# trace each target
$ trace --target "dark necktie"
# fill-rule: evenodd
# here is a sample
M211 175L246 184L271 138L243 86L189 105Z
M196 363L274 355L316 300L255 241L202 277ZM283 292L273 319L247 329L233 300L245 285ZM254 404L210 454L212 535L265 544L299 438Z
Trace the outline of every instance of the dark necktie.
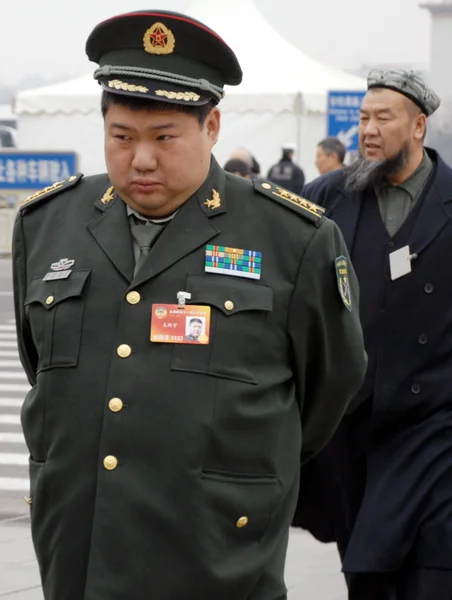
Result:
M136 259L134 271L134 276L136 275L144 263L149 253L152 246L167 224L167 222L159 223L154 223L150 221L146 222L132 215L131 218L131 234L139 248L139 254Z

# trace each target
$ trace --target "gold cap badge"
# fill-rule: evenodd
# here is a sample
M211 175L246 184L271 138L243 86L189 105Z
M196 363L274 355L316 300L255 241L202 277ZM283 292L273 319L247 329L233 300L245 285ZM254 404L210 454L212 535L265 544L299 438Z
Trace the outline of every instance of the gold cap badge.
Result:
M174 50L175 46L175 38L172 32L162 22L158 22L153 25L145 32L143 40L144 50L150 54L163 55L171 54Z

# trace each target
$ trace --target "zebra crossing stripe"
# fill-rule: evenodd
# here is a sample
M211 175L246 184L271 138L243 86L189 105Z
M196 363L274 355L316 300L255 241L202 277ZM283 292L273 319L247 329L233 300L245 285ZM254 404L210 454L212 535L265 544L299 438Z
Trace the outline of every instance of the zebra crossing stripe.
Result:
M18 358L19 354L18 355L18 351L8 350L1 351L0 349L0 357L9 358Z
M0 424L15 425L19 425L21 424L19 415L9 414L0 414Z
M17 350L17 342L13 341L4 341L0 339L0 347L7 348L16 348Z
M23 399L21 398L0 398L0 407L21 407L23 403Z
M22 433L0 432L0 442L6 443L17 444L24 444L24 437Z
M27 380L27 377L24 372L20 371L15 372L11 371L0 371L0 379L8 379L23 380Z
M15 324L0 324L0 332L9 331L14 332L16 331L16 327Z
M0 465L7 466L27 466L29 461L28 454L22 453L0 453Z
M17 338L17 337L16 333L12 332L1 332L0 330L0 339L5 340L16 340Z
M0 477L0 490L5 491L20 491L27 492L29 489L29 480L22 478L10 478Z
M20 360L4 360L0 359L0 368L11 367L17 367L21 368L22 366L20 362Z
M0 394L3 392L23 392L27 393L30 389L30 385L28 384L22 384L4 383L0 383Z

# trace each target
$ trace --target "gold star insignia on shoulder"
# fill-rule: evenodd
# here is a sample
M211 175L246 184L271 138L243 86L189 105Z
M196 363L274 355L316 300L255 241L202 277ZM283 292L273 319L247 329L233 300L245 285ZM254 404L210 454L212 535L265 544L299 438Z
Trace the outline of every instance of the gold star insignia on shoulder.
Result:
M105 205L110 203L114 198L114 187L112 186L108 188L104 194L101 199L101 203Z
M221 207L221 200L220 195L214 188L212 191L212 199L206 201L204 204L206 207L212 209L212 210L217 209Z

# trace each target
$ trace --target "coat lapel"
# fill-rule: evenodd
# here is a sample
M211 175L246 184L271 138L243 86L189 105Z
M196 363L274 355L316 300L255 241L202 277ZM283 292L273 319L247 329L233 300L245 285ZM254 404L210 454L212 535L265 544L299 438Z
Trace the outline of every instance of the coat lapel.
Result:
M225 193L225 175L213 158L211 168L206 180L199 190L183 204L174 218L157 240L145 262L133 281L134 287L141 284L154 277L186 256L204 245L220 233L214 224L211 218L226 212Z
M419 211L415 224L410 236L409 241L410 251L414 254L419 254L429 246L450 221L450 205L448 210L446 205L452 201L452 191L450 170L438 156L436 159L437 165L433 181Z
M360 211L362 202L362 194L354 192L349 194L342 187L339 191L339 197L337 202L327 211L326 216L334 221L340 228L347 246L349 252L351 255L353 246Z
M130 229L127 217L125 203L115 194L113 194L113 189L109 188L101 199L98 199L95 203L96 208L100 211L100 215L94 220L87 225L89 231L109 259L115 267L128 282L132 282L134 267L134 259Z

